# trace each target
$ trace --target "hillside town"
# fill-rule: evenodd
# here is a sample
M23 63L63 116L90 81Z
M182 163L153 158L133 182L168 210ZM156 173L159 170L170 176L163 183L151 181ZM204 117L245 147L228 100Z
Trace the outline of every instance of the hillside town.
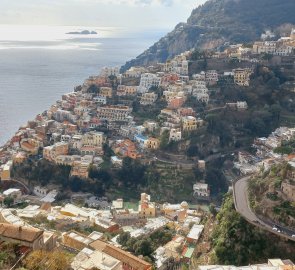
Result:
M223 108L240 112L248 111L248 103L243 99L216 105L216 98L212 98L212 88L220 84L237 85L246 89L250 84L256 65L261 62L261 55L274 55L273 61L279 61L283 67L290 64L289 60L293 59L294 66L295 30L292 30L290 37L283 37L276 41L256 41L251 49L242 44L228 45L224 51L212 51L208 57L211 61L236 61L240 67L226 70L205 70L197 73L190 74L190 64L194 51L187 51L166 62L146 67L133 67L121 74L119 67L107 67L102 69L99 75L88 77L81 86L76 86L73 92L65 94L54 105L20 128L10 140L0 148L0 179L4 187L11 182L17 185L3 190L0 196L2 207L0 211L0 242L16 242L30 251L59 249L68 250L74 255L70 266L75 270L97 269L132 270L169 269L170 258L190 266L192 258L200 251L200 245L205 251L212 224L207 222L208 208L211 198L210 186L201 180L192 185L188 197L194 197L206 205L205 209L190 205L187 201L161 203L153 200L156 194L138 193L139 203L132 207L120 197L111 201L107 198L98 198L93 194L73 193L70 201L57 200L61 187L55 186L32 186L23 179L14 179L13 168L29 160L45 160L52 164L70 167L70 177L77 177L82 180L88 179L90 170L94 168L99 171L104 166L115 170L122 167L126 158L149 164L156 159L155 153L160 150L163 138L167 138L167 143L184 141L192 133L208 125L203 113L197 111L187 104L192 101L203 105L208 111ZM267 138L256 138L253 146L256 150L255 155L245 151L238 151L234 165L238 173L246 175L258 172L262 167L266 170L274 164L286 161L295 169L295 156L278 154L272 150L281 146L283 141L291 140L295 135L295 128L280 127ZM136 240L162 230L168 230L173 234L170 240L156 247L153 253L153 262L141 254L133 254L127 250L120 239L123 233ZM261 267L272 270L291 269L295 267L291 261L270 259L267 264L243 267L247 269L257 269ZM195 267L200 270L229 269L225 266L210 265ZM206 168L206 161L201 159L191 161L202 171ZM290 185L285 193L294 202L295 196L294 185ZM149 109L161 108L157 114L148 113ZM111 151L110 160L105 160L106 151ZM291 85L291 91L295 91L295 85Z

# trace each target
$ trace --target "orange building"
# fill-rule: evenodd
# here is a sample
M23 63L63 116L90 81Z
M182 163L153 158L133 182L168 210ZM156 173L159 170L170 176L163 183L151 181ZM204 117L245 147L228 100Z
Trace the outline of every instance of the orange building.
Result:
M181 107L183 106L181 105L183 105L185 101L184 97L176 97L178 96L175 97L171 99L170 100L168 104L168 108L173 109L177 109Z
M141 157L141 156L138 152L136 148L136 147L135 143L128 139L125 139L114 147L114 152L117 154L119 154L125 157L129 157L133 159L136 159Z

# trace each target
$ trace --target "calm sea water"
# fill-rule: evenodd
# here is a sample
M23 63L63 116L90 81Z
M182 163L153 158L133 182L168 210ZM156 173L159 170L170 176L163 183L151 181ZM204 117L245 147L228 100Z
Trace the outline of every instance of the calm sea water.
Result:
M5 32L0 26L0 145L6 142L15 132L18 128L29 120L34 118L36 114L42 112L48 108L65 93L73 90L74 86L82 83L84 79L91 75L98 74L100 69L105 66L120 66L126 61L136 56L148 47L164 33L160 31L151 31L144 33L124 33L110 29L103 29L100 35L100 29L90 29L98 31L98 35L89 37L63 35L66 30L76 30L74 29L57 28L46 34L41 27L38 31L34 30L25 34L18 33L18 38L5 28Z

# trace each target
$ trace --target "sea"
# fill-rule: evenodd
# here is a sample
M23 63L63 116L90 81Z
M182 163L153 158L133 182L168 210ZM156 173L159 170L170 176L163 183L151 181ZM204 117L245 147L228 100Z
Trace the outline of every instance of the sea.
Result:
M137 56L159 39L168 30L164 29L130 29L106 27L64 26L34 26L0 25L0 146L7 142L19 128L40 113L46 110L60 98L62 94L72 91L76 85L82 84L85 79L92 75L97 75L102 67L109 66L121 66L127 61ZM94 31L98 34L88 35L77 34L84 30ZM72 32L79 32L74 34L68 34Z

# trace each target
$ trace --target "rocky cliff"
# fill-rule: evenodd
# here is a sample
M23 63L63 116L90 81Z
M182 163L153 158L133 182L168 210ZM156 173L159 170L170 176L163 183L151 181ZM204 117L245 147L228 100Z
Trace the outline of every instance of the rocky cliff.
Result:
M179 23L172 32L169 33L136 58L126 63L122 68L124 70L137 65L146 65L158 62L162 62L186 50L194 48L209 49L217 47L227 42L249 42L258 39L265 30L280 30L279 27L288 24L295 24L295 0L209 0L204 4L193 10L186 23Z

